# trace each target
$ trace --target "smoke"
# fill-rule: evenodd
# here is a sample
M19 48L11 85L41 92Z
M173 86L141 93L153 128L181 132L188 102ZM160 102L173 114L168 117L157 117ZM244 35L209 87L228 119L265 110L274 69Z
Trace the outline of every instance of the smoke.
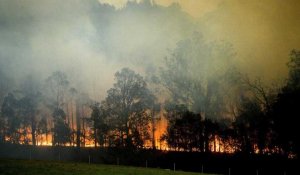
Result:
M242 2L235 0L222 2L214 12L208 13L202 18L200 22L203 26L204 32L208 38L223 39L231 42L235 47L240 68L246 72L255 76L264 77L267 81L273 79L280 77L285 77L287 74L286 64L288 60L291 49L295 48L299 49L300 43L300 31L298 30L300 26L299 20L300 14L299 10L300 6L300 2L293 0L284 1L276 0L261 1L257 0L252 1Z
M191 27L192 23L187 15L178 13L177 7L166 8L145 3L141 4L128 4L127 8L117 10L110 6L100 4L98 1L38 1L30 0L28 1L1 1L0 20L1 26L0 33L1 39L0 43L1 49L1 70L7 75L18 82L28 75L38 75L38 78L42 81L53 72L59 70L66 72L70 80L75 87L87 92L96 99L103 98L107 89L112 86L114 73L123 67L131 67L141 73L146 67L155 65L157 61L162 60L168 49L174 47L176 42L183 37L183 33L187 33L192 30Z
M123 67L129 67L141 73L147 70L155 70L163 64L163 58L169 54L168 50L174 49L177 42L191 36L194 31L199 31L207 41L224 40L232 43L237 53L236 62L243 70L272 78L278 76L275 74L286 74L285 64L287 61L289 50L299 46L299 11L295 11L299 5L295 0L293 4L278 1L272 2L238 2L234 0L229 2L218 0L208 2L200 1L180 1L176 4L172 4L173 1L128 1L68 0L64 1L54 0L50 1L26 0L1 0L0 5L0 67L2 74L14 80L15 86L10 89L18 89L18 83L28 75L33 75L42 82L53 72L59 70L66 72L73 86L82 91L88 92L92 98L99 100L104 98L107 90L112 86L114 73Z

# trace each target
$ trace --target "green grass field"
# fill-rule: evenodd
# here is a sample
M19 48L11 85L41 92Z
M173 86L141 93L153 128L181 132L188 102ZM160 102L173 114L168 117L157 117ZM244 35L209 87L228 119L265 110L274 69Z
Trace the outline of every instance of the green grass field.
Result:
M109 165L97 164L75 163L63 162L41 161L17 160L0 160L0 174L3 175L200 175L200 173L196 173L177 171L159 169L149 168L132 167L120 166Z

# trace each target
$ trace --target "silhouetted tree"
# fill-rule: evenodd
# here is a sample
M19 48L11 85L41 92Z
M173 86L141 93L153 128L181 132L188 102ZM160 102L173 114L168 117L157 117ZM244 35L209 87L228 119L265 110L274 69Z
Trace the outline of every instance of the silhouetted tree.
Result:
M119 138L119 144L123 146L132 147L139 147L143 146L143 141L149 137L148 129L151 118L149 114L149 109L151 109L153 103L154 97L148 89L143 77L128 68L124 68L120 72L115 73L116 82L114 85L114 87L108 90L108 95L105 101L108 110L108 114L110 117L111 123L115 129L118 134Z
M205 152L210 152L211 150L210 144L212 143L213 145L214 152L216 152L216 137L219 133L218 134L219 128L219 126L217 122L207 118L202 121L203 128L203 132L202 132L204 140Z
M4 98L11 89L10 89L12 86L11 78L10 80L5 73L1 70L0 71L0 104L2 104L4 99Z
M5 119L2 114L2 112L0 112L0 143L6 142L5 141L5 130L6 126Z
M69 92L70 100L71 105L70 103L71 109L70 107L71 113L71 120L69 124L70 126L71 124L71 129L72 133L71 138L71 144L74 144L75 139L75 135L74 122L75 121L74 118L74 100L76 96L78 93L76 89L72 87L73 88L70 88L68 92Z
M48 142L48 133L50 132L48 128L48 124L46 116L44 116L38 121L37 126L37 135L43 137L41 136L45 134L46 136L46 142Z
M31 128L32 143L35 147L36 143L36 130L37 120L36 115L37 105L35 99L34 100L32 96L25 96L18 101L19 113L19 117L21 118L22 122L22 128L25 133L24 134L24 138L28 136L30 134L28 133L27 132L27 128Z
M300 50L292 50L290 54L290 61L288 62L289 74L287 85L287 89L288 88L296 90L300 89Z
M49 87L50 92L49 97L53 100L55 108L62 108L64 104L65 99L65 93L66 93L69 82L65 73L58 71L56 71L50 76L46 79L47 86Z
M96 147L97 147L98 142L100 146L104 146L106 138L107 133L109 128L107 123L106 120L107 115L105 113L105 109L98 103L96 103L91 106L92 111L91 115L91 119L93 122L93 135L95 146Z
M52 144L56 146L60 146L65 145L65 144L70 142L70 138L71 132L69 127L67 123L65 122L66 116L65 112L62 109L58 108L53 113L54 124L53 133L53 142Z
M151 110L150 108L151 112L151 122L152 136L152 140L151 138L152 144L152 149L156 149L156 140L155 136L156 126L156 122L160 120L160 116L158 116L161 109L160 108L160 104L158 103L153 103L152 106Z
M292 50L290 56L290 60L288 64L289 70L289 75L286 86L283 87L281 91L278 95L276 101L273 106L274 123L274 127L277 134L278 134L278 138L276 143L279 144L283 152L286 156L299 157L300 153L300 128L298 122L298 118L300 115L299 107L300 105L300 51Z
M234 68L233 67L231 60L234 55L232 52L231 46L227 43L207 43L199 33L195 33L192 37L181 41L177 43L177 47L171 52L170 56L165 58L165 65L161 71L161 82L170 93L173 102L177 104L185 104L191 112L200 113L203 118L219 118L226 109L223 97L230 92L225 90L233 87L223 85L230 83L229 81L225 75L226 75L229 70Z
M265 146L266 136L266 132L263 130L267 129L268 125L266 124L265 117L262 111L261 107L257 101L252 99L246 98L244 98L242 104L242 105L239 110L239 114L237 118L235 120L234 124L236 135L240 145L240 150L244 153L251 154L255 153L255 152L257 148L260 152Z
M37 127L38 117L37 117L39 105L40 102L42 97L40 92L39 85L33 78L34 77L29 77L24 80L24 81L21 87L21 92L23 97L19 100L20 115L21 115L23 121L24 129L25 131L29 126L31 129L31 137L32 145L36 146L36 140L37 132L36 134Z
M2 107L3 101L5 97L8 93L10 90L10 88L12 85L11 81L1 69L0 72L0 105L0 111L2 111ZM5 142L6 129L7 125L6 121L5 117L6 118L5 114L2 114L2 112L0 112L0 143L3 142Z
M7 93L9 94L4 98L3 103L1 108L1 112L4 124L3 133L4 133L4 137L7 137L8 141L9 142L17 144L20 143L21 134L19 129L20 129L22 122L22 121L19 115L18 114L18 101L15 96L11 93Z
M83 146L85 145L86 133L86 122L88 121L89 115L85 113L87 109L90 109L90 99L87 93L78 93L76 97L76 146L79 148L82 144Z
M167 103L165 107L166 112L166 117L168 121L168 125L166 133L161 138L166 141L170 148L178 150L193 151L204 151L203 124L201 120L200 116L188 111L187 107L184 105L178 105Z
M197 115L191 112L187 111L183 111L180 115L180 117L170 121L168 126L166 135L164 136L169 146L172 148L179 149L177 150L194 151L199 150L199 147L201 143L202 139L201 140L202 134L202 130L201 125L202 127L201 119L199 119L199 115Z
M239 150L239 145L236 138L237 138L236 133L233 126L233 119L229 118L224 118L226 119L219 120L218 123L219 127L218 128L218 134L219 140L221 144L219 146L219 152L222 148L225 152L235 152L238 148Z
M46 79L47 86L49 87L48 90L50 90L50 94L48 95L48 99L53 103L49 105L51 109L52 108L53 112L52 117L53 115L53 123L54 125L52 129L53 134L52 139L52 145L62 145L69 141L70 143L69 127L66 122L66 115L63 109L65 100L65 93L66 93L69 82L65 73L58 71L56 72L55 72L50 76ZM69 138L66 138L67 134Z

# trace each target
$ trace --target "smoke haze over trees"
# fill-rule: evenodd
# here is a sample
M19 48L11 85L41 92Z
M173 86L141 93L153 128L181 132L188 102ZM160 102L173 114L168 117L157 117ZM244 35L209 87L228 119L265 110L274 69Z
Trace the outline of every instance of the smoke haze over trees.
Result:
M230 3L218 3L216 8L198 17L193 17L183 2L165 6L156 1L128 2L125 7L117 9L114 5L95 0L81 1L17 1L5 0L0 2L0 139L0 143L64 146L124 147L134 149L149 147L157 148L157 141L166 143L165 148L171 150L209 152L240 152L248 154L278 154L292 158L299 157L299 135L297 131L296 118L299 114L297 108L299 104L299 67L300 55L297 42L293 39L285 44L291 48L275 49L282 44L274 46L274 50L270 51L271 46L258 47L251 39L252 34L244 23L242 32L235 32L239 26L225 24L224 34L214 27L220 25L218 20L230 18L236 12L234 18L238 21L240 12ZM256 40L259 45L265 41L271 42L282 34L289 38L299 38L300 34L296 32L283 33L281 28L264 38ZM166 132L160 133L161 138L155 138L156 124L162 117L167 123ZM297 14L293 8L284 6L283 12L289 24L296 20L286 13L289 8L293 14ZM241 5L247 11L251 11L255 5L248 3ZM262 10L257 13L269 20L269 14L262 15ZM267 61L256 61L268 56ZM274 64L274 60L279 62L273 67L267 63ZM216 36L212 36L211 30L216 31ZM268 23L270 28L274 25L273 21ZM264 36L265 30L257 36ZM234 34L245 37L235 38ZM277 76L278 71L285 74ZM280 6L279 2L271 7ZM281 57L273 56L278 52ZM229 35L225 34L229 31L233 32ZM252 25L257 23L249 20ZM277 81L276 85L270 84ZM219 17L225 13L225 17Z

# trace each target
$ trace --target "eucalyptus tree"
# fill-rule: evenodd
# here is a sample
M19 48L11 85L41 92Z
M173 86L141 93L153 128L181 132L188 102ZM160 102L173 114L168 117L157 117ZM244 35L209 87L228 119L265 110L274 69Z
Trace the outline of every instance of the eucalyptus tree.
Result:
M107 115L105 110L103 106L96 102L89 107L92 109L91 118L92 122L93 120L93 127L92 125L93 132L93 136L95 147L97 147L98 143L102 148L105 144L107 139L107 135L109 130L109 126L107 120Z
M20 143L21 134L19 130L21 126L22 122L22 121L19 115L17 114L19 113L18 108L18 101L14 94L10 93L8 93L5 97L2 104L1 109L1 116L3 119L3 125L4 127L2 129L3 135L3 139L6 139L8 142L17 144Z
M78 93L76 96L76 145L79 149L82 143L84 147L85 143L86 135L86 126L89 119L88 115L86 112L87 109L90 109L91 101L87 93Z
M46 79L46 84L48 88L46 88L50 91L49 94L49 98L53 101L55 109L56 108L63 108L63 106L65 102L65 97L69 84L69 82L67 76L64 72L58 71L54 72Z
M198 116L199 123L200 127L198 132L199 140L198 149L203 152L206 151L210 151L209 145L211 141L215 143L216 136L219 128L216 121L228 117L234 117L239 100L240 86L239 84L240 78L238 71L235 67L234 60L235 55L231 44L224 42L207 42L200 33L195 33L190 37L178 42L176 46L165 59L165 63L160 72L160 83L164 86L167 91L167 96L171 97L165 101L165 106L182 106L186 107L186 110ZM181 120L176 117L178 112L176 108L166 110L170 127L174 122L172 121Z
M69 124L71 127L72 134L71 135L71 144L75 143L74 142L75 136L75 131L74 126L75 122L74 117L74 102L78 93L79 92L75 89L77 88L71 87L68 92L68 94L70 98L69 101L70 99L70 108L71 106L70 110L71 110L69 114L67 114L72 116L70 116L71 118L69 122Z
M47 89L49 94L46 95L48 95L48 99L50 102L49 106L53 111L52 115L54 124L52 130L53 134L52 139L52 144L55 145L62 145L66 143L71 141L70 138L71 132L69 127L67 124L66 119L66 115L64 110L65 100L66 93L68 89L69 82L65 73L58 71L53 73L52 74L52 75L47 78L46 81ZM67 140L67 136L69 137Z
M146 83L142 76L136 73L132 70L128 68L123 68L122 70L115 73L115 78L116 82L111 89L108 90L108 94L106 98L105 102L107 106L107 111L110 118L112 124L111 128L115 130L118 135L118 141L117 145L129 147L142 147L145 140L149 138L149 123L151 120L151 118L149 110L153 107L152 105L155 98L148 88Z
M187 106L190 111L199 114L204 118L212 118L214 119L219 118L222 113L226 112L225 97L231 97L232 95L225 96L232 91L233 85L231 80L232 71L235 70L233 62L234 54L232 47L229 43L223 42L207 42L199 33L195 33L192 37L179 41L175 49L171 51L170 55L165 58L165 64L161 69L161 82L168 91L171 97L171 101L177 104L183 104Z
M7 76L1 69L0 72L0 105L0 112L2 109L2 105L5 98L7 94L10 90L11 85L12 83L10 79ZM5 136L6 132L5 127L6 129L6 116L1 111L0 113L0 142L4 142L5 140Z
M37 127L38 121L39 119L38 114L40 110L40 106L42 98L41 89L40 90L40 85L37 80L32 77L33 76L29 76L24 79L22 84L21 85L20 89L22 97L19 101L20 114L23 119L24 130L26 131L28 127L31 129L31 139L32 145L36 146L37 140L36 142L37 132Z
M204 151L204 138L202 132L203 134L203 122L199 119L199 115L196 114L192 112L188 111L187 107L183 105L171 105L173 106L169 105L165 107L168 112L167 119L168 117L168 124L166 133L164 134L162 138L166 141L170 148L177 150L192 151Z
M67 144L65 143L70 143L71 136L71 132L70 128L66 122L65 123L66 118L66 114L65 113L62 109L58 108L56 108L52 115L54 120L54 126L52 130L53 130L53 136L52 145L57 146L61 146Z

